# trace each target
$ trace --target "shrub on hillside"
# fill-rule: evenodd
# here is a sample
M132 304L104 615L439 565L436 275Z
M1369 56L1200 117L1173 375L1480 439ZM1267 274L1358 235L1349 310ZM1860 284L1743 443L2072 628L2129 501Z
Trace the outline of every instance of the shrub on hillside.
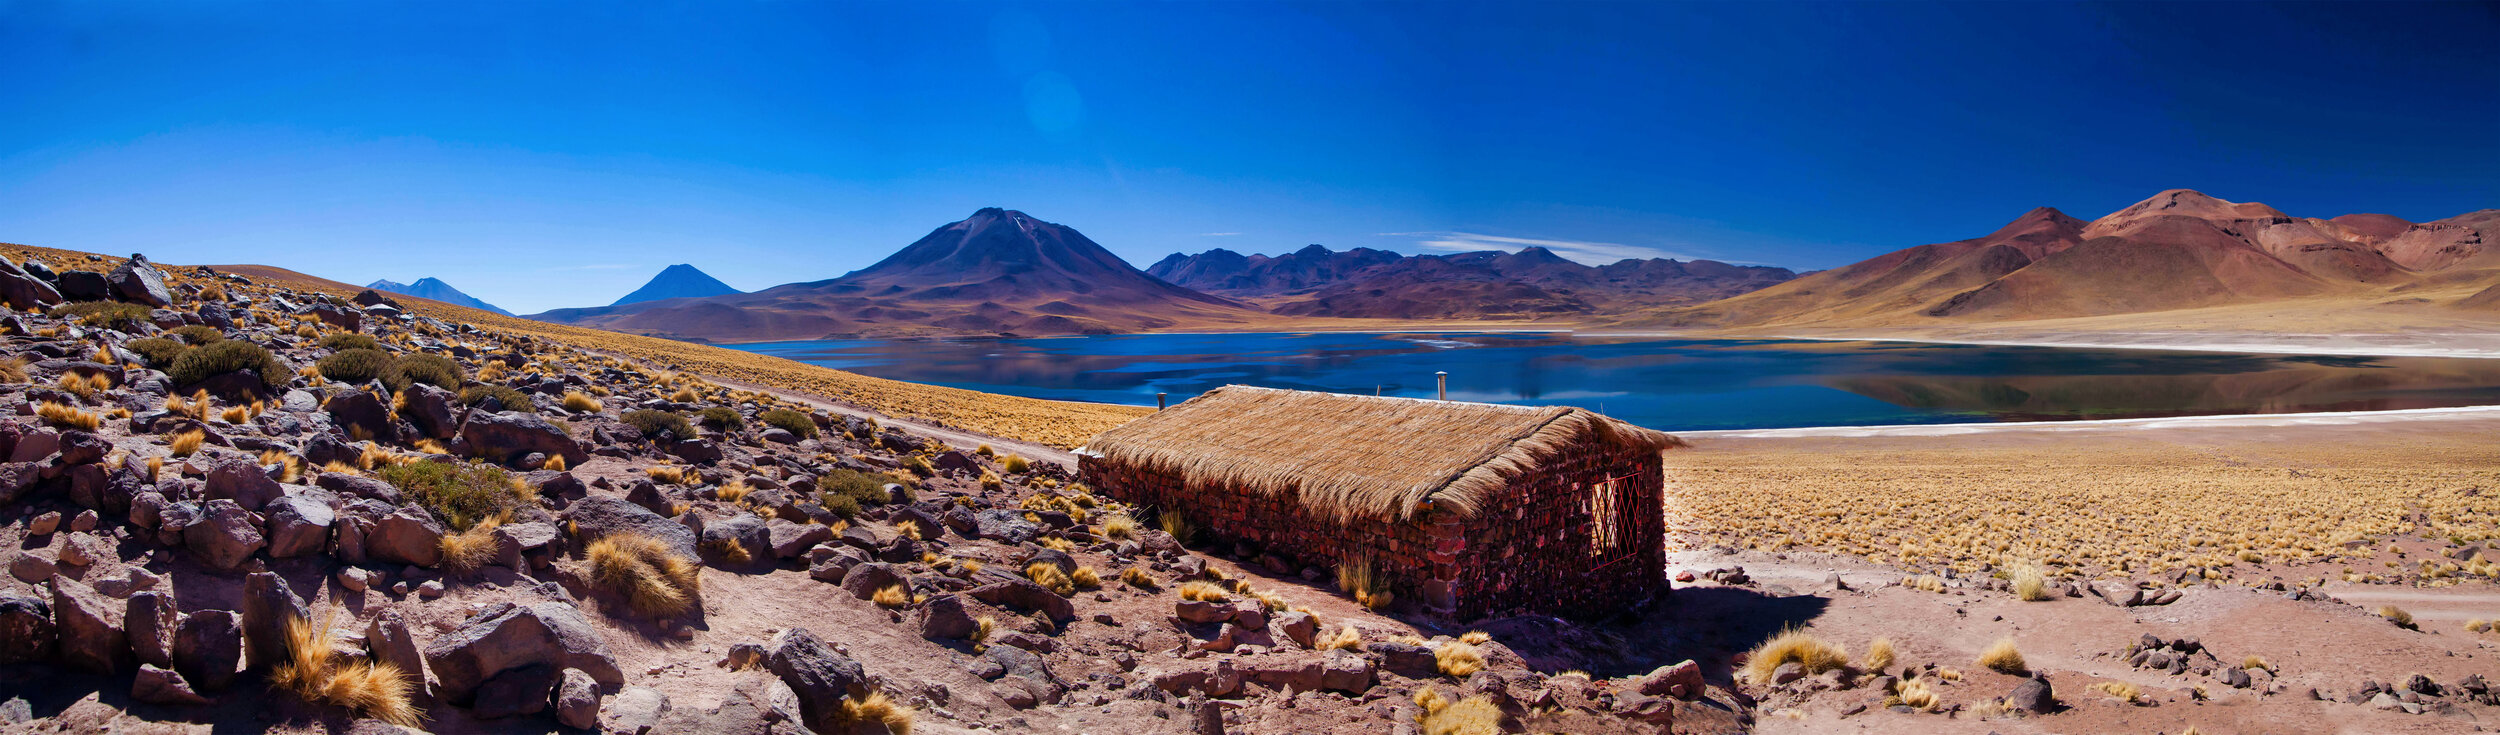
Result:
M450 359L435 354L420 353L401 356L393 360L380 377L393 393L405 390L414 384L421 383L449 390L458 390L465 379L464 371Z
M325 379L350 385L361 385L379 378L389 367L393 360L389 354L377 350L360 348L343 350L321 358L315 365Z
M523 499L510 474L501 468L489 464L411 461L380 468L375 475L422 505L455 530L467 530L479 522L519 507Z
M170 366L178 355L189 346L175 340L159 337L153 337L131 341L123 345L125 349L137 354L146 362L149 367L163 369Z
M64 319L75 319L83 325L129 331L149 322L150 308L137 304L107 301L87 301L64 304L52 310L52 317Z
M292 377L292 372L265 348L251 342L236 340L224 340L210 344L195 346L180 353L166 372L178 384L195 384L213 377L245 369L254 370L265 387L278 388Z
M759 414L759 420L765 424L786 431L803 438L815 438L818 434L818 429L812 418L807 414L787 409L772 409Z
M735 410L727 407L713 406L702 410L699 415L702 424L728 431L736 431L744 427L743 417Z
M225 339L225 333L217 328L205 325L186 325L166 331L171 335L190 345L204 345Z
M459 404L466 406L484 406L491 398L496 405L492 410L535 413L535 406L527 394L506 386L489 384L474 386L463 389L459 397Z
M891 499L883 486L895 482L891 476L844 469L833 469L817 481L820 492L820 503L837 514L846 517L856 513L861 507L883 505Z
M654 438L665 434L677 439L690 439L698 436L685 418L675 413L645 409L625 412L621 417L624 422L636 428L646 438Z
M323 348L339 351L356 349L377 350L383 349L380 343L369 335L352 332L340 332L323 336L318 344Z

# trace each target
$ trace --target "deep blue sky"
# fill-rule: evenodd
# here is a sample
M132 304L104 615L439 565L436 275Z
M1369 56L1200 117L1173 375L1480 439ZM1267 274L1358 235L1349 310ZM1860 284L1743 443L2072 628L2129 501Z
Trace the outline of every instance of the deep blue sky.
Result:
M1975 236L2041 204L2090 219L2174 186L2318 217L2366 210L2426 221L2500 203L2500 12L2472 5L1349 3L967 4L109 3L0 1L0 240L153 257L175 263L263 262L353 282L433 276L517 312L608 303L669 263L690 262L742 289L825 278L863 266L941 225L993 204L1074 226L1141 267L1174 250L1285 251L1309 243L1407 250L1552 239L1583 259L1650 253L1820 269L1907 245Z

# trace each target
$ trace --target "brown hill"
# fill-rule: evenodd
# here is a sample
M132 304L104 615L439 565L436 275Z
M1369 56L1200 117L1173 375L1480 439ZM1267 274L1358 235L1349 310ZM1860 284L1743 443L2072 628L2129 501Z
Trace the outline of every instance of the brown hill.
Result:
M2500 252L2485 251L2486 235L2500 235L2500 209L2418 224L2387 215L2364 214L2325 219L2293 217L2264 204L2230 202L2188 190L2169 190L2086 224L2043 207L1982 238L1908 248L1733 298L1686 308L1657 310L1622 321L1622 325L1749 328L1766 326L1889 327L2072 318L2297 301L2324 308L2328 301L2359 306L2430 303L2469 306L2500 300L2496 294L2468 303L2457 298L2500 282Z
M1139 271L1074 229L1036 219L1017 211L986 207L964 220L943 226L876 264L832 280L784 285L751 293L651 301L605 307L557 310L531 316L540 320L656 336L713 341L753 341L866 335L973 334L1051 335L1124 332L1190 326L1247 325L1268 316L1233 301L1170 284Z
M1149 272L1178 284L1254 303L1281 315L1405 319L1491 318L1496 319L1542 319L1620 313L1661 306L1698 303L1763 288L1796 277L1792 271L1776 267L1740 266L1704 260L1628 259L1595 268L1563 258L1544 248L1409 256L1363 248L1338 252L1316 244L1282 256L1241 255L1221 248L1194 255L1175 254L1158 262Z

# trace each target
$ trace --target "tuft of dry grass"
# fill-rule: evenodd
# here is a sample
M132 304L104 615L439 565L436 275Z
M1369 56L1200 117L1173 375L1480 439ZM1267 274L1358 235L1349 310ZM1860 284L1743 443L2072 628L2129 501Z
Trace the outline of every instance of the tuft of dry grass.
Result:
M541 466L541 469L555 471L564 471L569 469L569 464L561 454L548 456Z
M38 417L46 422L59 427L93 431L101 425L102 421L101 415L56 402L46 401L39 405L36 412Z
M102 374L86 375L70 371L60 376L56 384L58 388L83 398L91 398L101 391L111 387L111 379Z
M2489 621L2482 619L2472 619L2467 622L2464 627L2468 632L2477 633L2485 633L2493 630L2493 624Z
M1022 474L1030 471L1030 461L1019 455L1010 455L1001 461L1001 467L1007 474Z
M882 724L885 731L897 735L907 735L911 733L916 713L907 707L893 701L884 692L874 692L863 698L845 699L841 704L842 720L849 723L862 724L873 722Z
M1349 649L1359 649L1362 642L1362 637L1359 631L1351 624L1344 624L1332 634L1324 634L1315 640L1315 646L1318 650Z
M2028 671L2026 663L2013 638L2009 636L1998 639L1985 649L1976 660L1977 665L2002 673L2013 675L2026 675Z
M1387 580L1375 573L1372 556L1363 554L1349 555L1338 565L1336 571L1337 584L1340 590L1368 609L1378 610L1394 602L1394 595L1387 588Z
M871 599L873 603L879 606L889 608L900 608L911 601L910 595L905 585L901 583L894 583L879 589L873 593Z
M752 493L752 488L741 478L719 487L715 492L718 499L725 502L736 503Z
M562 406L569 411L578 412L598 412L603 410L603 405L597 399L578 391L568 391L562 398Z
M1056 565L1048 562L1035 562L1028 565L1024 571L1027 578L1057 594L1064 596L1073 594L1076 588L1074 580Z
M1912 678L1902 680L1897 683L1893 694L1887 701L1923 711L1932 711L1939 705L1941 700L1926 683L1923 679Z
M467 530L443 535L439 541L442 568L456 575L469 574L486 565L494 555L497 545L494 532L504 521L504 516L485 518Z
M2009 579L2012 590L2018 599L2025 601L2044 601L2050 599L2047 587L2047 578L2039 566L2028 561L2024 561L2013 568Z
M923 533L917 521L907 520L897 521L895 525L897 533L903 537L916 541L923 540Z
M420 713L411 700L412 686L391 663L346 663L338 650L339 640L335 625L337 610L329 607L318 622L290 616L285 630L286 658L270 671L270 683L309 702L344 707L367 717L406 727L417 726Z
M1482 651L1472 644L1461 641L1442 644L1434 649L1434 656L1437 670L1442 674L1458 678L1464 678L1484 668L1486 663Z
M1736 673L1754 685L1768 684L1777 667L1790 662L1798 663L1811 674L1846 667L1849 662L1846 653L1838 647L1797 628L1788 628L1751 650L1743 667Z
M1482 696L1469 697L1453 703L1431 686L1426 686L1417 691L1412 699L1418 707L1417 724L1424 735L1498 735L1504 731L1502 725L1503 713L1489 698Z
M204 445L206 435L203 430L195 428L177 434L170 438L168 445L172 456L179 457L185 457L195 453Z
M1081 566L1069 573L1069 579L1077 589L1094 589L1100 587L1101 581L1099 573L1090 566Z
M1177 592L1183 600L1218 602L1230 600L1229 592L1221 585L1201 580L1191 580L1182 584Z
M2253 669L2271 671L2273 670L2270 664L2263 657L2252 654L2245 657L2241 663L2242 670Z
M2401 608L2393 605L2383 605L2375 609L2374 614L2388 620L2399 627L2409 629L2418 629L2412 615Z
M0 382L9 383L27 383L29 378L26 368L28 361L24 356L12 356L5 358L0 358Z
M1196 529L1181 512L1175 509L1165 509L1160 512L1158 519L1158 526L1162 531L1171 536L1179 543L1186 546L1193 540Z
M645 469L645 475L657 483L679 485L692 485L700 482L700 471L692 467L669 465L655 465Z
M1492 638L1490 634L1480 630L1472 630L1460 636L1459 640L1464 643L1472 645L1482 645L1490 642Z
M1102 518L1100 523L1103 534L1106 538L1121 540L1133 539L1138 529L1138 524L1134 517L1125 512L1107 514Z
M1879 637L1871 640L1861 662L1861 668L1868 671L1881 671L1890 667L1896 658L1895 644L1887 637Z
M1131 566L1122 570L1120 577L1123 582L1138 589L1152 590L1156 588L1157 584L1151 573L1147 572L1144 568Z
M596 587L618 594L636 614L658 617L673 617L684 613L693 607L699 588L700 566L671 552L659 541L636 534L613 534L593 542L587 550L591 565L590 579Z
M2132 703L2138 702L2143 694L2141 688L2134 684L2120 681L2103 681L2092 684L2087 688L2105 693L2112 697L2125 702Z

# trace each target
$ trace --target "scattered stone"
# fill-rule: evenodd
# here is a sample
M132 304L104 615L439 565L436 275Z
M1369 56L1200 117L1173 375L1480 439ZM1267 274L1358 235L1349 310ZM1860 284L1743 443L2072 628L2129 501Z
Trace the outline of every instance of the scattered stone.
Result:
M237 501L228 499L209 500L202 508L204 518L184 529L185 544L202 565L216 571L235 571L266 545L259 521Z
M57 629L52 617L51 606L41 598L0 589L0 665L49 661L56 651Z
M153 592L133 594L126 601L124 617L125 635L131 646L135 660L142 664L169 668L173 666L172 649L180 617L170 596Z
M79 581L56 575L49 582L52 588L52 609L57 627L58 656L64 665L89 672L109 675L122 667L129 658L129 647L123 626L121 605L112 604L104 597Z
M190 685L178 672L153 665L142 664L134 681L131 693L132 699L142 702L163 705L210 705L210 700L193 690Z
M222 691L234 680L243 654L242 631L234 612L219 610L202 610L183 615L174 638L172 654L174 669L182 674L186 680L207 691Z
M437 636L423 648L426 665L438 681L441 694L455 704L471 702L485 681L506 671L535 664L581 669L606 686L621 685L623 678L607 646L579 611L567 603L548 601L525 606L502 602L472 615L457 628Z
M294 594L286 581L275 573L261 572L246 575L242 599L241 626L244 635L246 659L250 668L260 669L287 661L286 631L289 620L312 620L310 609L301 598Z
M838 732L845 725L840 703L848 697L864 697L867 693L867 678L863 667L846 656L835 652L803 627L792 627L777 634L767 645L767 663L772 672L798 696L806 725L819 732Z
M577 669L566 668L562 671L559 686L555 694L555 705L559 722L568 727L586 730L597 726L600 707L599 688L595 680L588 674Z

